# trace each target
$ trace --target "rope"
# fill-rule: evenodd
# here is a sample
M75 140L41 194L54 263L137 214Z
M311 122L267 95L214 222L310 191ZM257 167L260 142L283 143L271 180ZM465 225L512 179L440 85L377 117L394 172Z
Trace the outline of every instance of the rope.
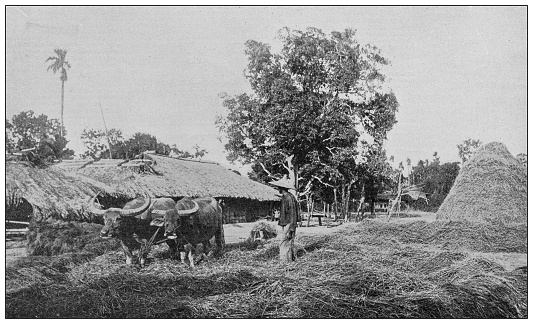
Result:
M148 252L151 247L156 236L160 228L159 226L148 242L142 246L141 247L139 251L138 260L140 264L142 257L145 252Z

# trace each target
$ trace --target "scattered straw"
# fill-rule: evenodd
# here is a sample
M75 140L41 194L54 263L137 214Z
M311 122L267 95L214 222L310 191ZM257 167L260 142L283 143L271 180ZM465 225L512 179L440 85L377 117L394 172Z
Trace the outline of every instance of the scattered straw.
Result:
M527 318L527 269L520 268L510 272L494 262L470 255L468 249L457 249L452 241L474 238L483 250L501 250L498 244L521 247L523 243L500 239L485 245L483 235L473 236L470 232L471 224L463 225L467 230L452 222L426 223L422 221L400 224L384 223L376 221L364 221L357 224L349 224L333 235L297 235L295 245L299 257L295 264L285 265L279 262L279 248L277 242L247 242L226 245L224 256L203 263L194 269L175 261L152 257L164 254L164 246L159 246L152 252L150 261L145 268L125 265L120 251L107 252L86 262L73 262L67 266L53 266L46 264L47 268L20 264L6 272L6 279L11 286L6 295L6 318L283 318ZM487 238L494 240L493 226L484 229ZM43 279L30 281L30 276ZM521 235L514 235L511 239L520 239Z

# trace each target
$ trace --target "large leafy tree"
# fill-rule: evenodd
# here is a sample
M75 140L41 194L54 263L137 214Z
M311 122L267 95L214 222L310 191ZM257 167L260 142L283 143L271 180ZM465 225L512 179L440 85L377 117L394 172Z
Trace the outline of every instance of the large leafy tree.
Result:
M286 28L279 31L283 47L279 53L271 53L269 45L251 40L247 42L245 52L248 57L246 76L254 93L224 97L224 105L228 111L228 115L217 120L218 128L227 135L228 160L254 164L251 177L263 180L285 173L298 184L299 176L305 183L301 187L309 188L309 181L317 181L320 185L334 188L354 182L354 166L364 162L365 151L374 144L379 146L386 137L386 133L395 122L395 114L398 104L393 93L384 93L380 88L385 78L379 68L389 63L375 46L358 44L354 30L348 29L343 32L333 32L328 36L318 29L310 27L304 31L292 31Z
M47 62L51 61L52 63L48 66L47 71L52 70L54 74L60 71L61 91L61 135L64 135L63 131L64 127L64 83L68 80L67 73L67 69L70 69L70 65L66 59L67 50L61 49L54 49L55 55L50 57L45 61Z
M68 142L64 136L65 132L62 127L56 119L50 119L45 115L34 116L34 112L30 110L26 112L22 112L17 115L13 116L12 121L6 125L6 130L10 132L10 145L12 151L28 151L27 156L30 161L36 164L41 164L51 162L56 159L70 158L75 152L65 147Z

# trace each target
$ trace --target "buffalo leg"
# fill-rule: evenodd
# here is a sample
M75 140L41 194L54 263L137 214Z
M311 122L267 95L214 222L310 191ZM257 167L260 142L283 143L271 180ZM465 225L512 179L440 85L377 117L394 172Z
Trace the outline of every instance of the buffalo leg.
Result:
M181 263L185 264L186 262L185 263L186 255L187 255L185 246L180 244L178 247L179 250Z
M170 240L170 239L166 241L166 242L169 248L170 256L171 259L176 259L177 255L177 242L174 240Z
M140 265L142 267L144 267L147 256L149 252L148 242L146 239L142 239L141 246L138 253L139 253Z
M210 240L206 240L203 244L204 248L203 255L208 259L213 257L214 255L214 253Z
M216 252L217 254L221 254L225 244L224 232L223 223L224 222L220 221L219 227L215 235Z
M121 242L121 245L125 255L126 259L126 264L127 264L131 265L133 262L133 255L129 248L123 243L125 242Z
M184 246L185 253L182 256L182 262L184 262L185 256L186 255L188 256L189 262L191 267L194 268L195 266L195 264L193 252L194 248L192 244L189 243Z

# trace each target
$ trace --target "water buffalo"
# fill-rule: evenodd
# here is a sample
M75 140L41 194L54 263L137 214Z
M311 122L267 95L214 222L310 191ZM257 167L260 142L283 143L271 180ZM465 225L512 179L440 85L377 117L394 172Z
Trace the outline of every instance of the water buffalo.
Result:
M100 233L100 237L107 238L113 237L120 240L126 259L126 264L133 264L133 250L139 249L139 257L141 266L144 266L145 260L149 251L146 247L150 245L149 241L153 238L152 244L161 241L165 241L168 245L172 256L176 255L177 246L175 240L166 240L163 229L159 229L161 225L157 221L158 218L163 218L166 211L170 210L175 213L175 202L170 198L158 198L154 199L146 198L137 198L129 202L122 208L110 208L106 210L99 209L95 204L96 195L90 202L92 212L103 217L104 221L104 225ZM156 231L157 235L153 237Z
M175 208L176 212L168 211L164 218L165 236L170 239L175 239L180 249L183 245L185 251L181 252L181 259L183 263L187 253L191 267L194 267L194 258L192 254L192 249L196 247L201 242L203 246L205 255L205 249L211 247L210 240L214 235L216 247L215 253L221 252L225 244L222 213L222 209L216 200L211 197L194 198L185 197L176 203Z

